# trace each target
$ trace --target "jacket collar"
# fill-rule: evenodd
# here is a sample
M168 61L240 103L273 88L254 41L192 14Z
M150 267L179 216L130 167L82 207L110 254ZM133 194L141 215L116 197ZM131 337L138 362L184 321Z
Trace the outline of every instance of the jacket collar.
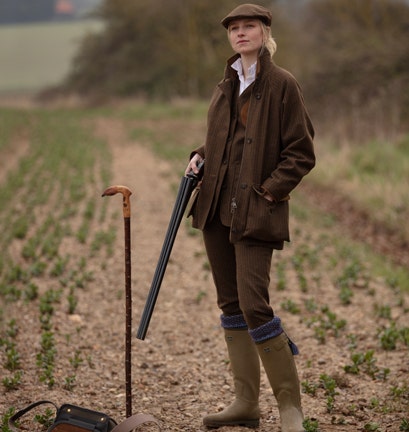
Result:
M261 51L261 52L258 58L257 65L256 76L256 80L262 79L271 69L274 64L273 60L271 58L269 51L265 49ZM239 57L240 59L240 54L235 54L227 60L227 64L225 69L224 80L233 80L237 78L237 72L231 66Z

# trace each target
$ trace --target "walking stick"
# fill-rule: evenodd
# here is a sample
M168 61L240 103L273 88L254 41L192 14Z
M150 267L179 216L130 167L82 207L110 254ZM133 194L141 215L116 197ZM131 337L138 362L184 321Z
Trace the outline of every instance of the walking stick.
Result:
M204 165L204 161L198 165L199 170L198 174L191 172L182 178L168 228L162 248L151 286L138 329L137 338L141 340L145 339L147 331L153 312L159 292L170 255L179 226L192 192L197 185L203 175Z
M126 397L126 418L132 416L132 412L131 365L131 350L132 304L131 281L131 251L130 228L130 218L131 214L130 201L130 195L133 193L125 186L118 185L109 187L103 192L102 197L107 196L111 196L120 193L123 195L123 211L124 223L125 245L125 286L126 308L125 312L126 316L125 341L125 375Z

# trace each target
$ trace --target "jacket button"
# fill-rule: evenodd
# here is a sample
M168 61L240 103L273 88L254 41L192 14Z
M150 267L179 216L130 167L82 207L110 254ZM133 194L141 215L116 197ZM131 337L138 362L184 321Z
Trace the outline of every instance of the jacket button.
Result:
M240 189L246 189L248 185L246 183L242 183L240 187L242 188Z
M251 144L252 142L252 138L247 138L246 142L248 143L246 144Z
M259 93L258 92L255 96L256 99L259 100L261 99L261 94Z

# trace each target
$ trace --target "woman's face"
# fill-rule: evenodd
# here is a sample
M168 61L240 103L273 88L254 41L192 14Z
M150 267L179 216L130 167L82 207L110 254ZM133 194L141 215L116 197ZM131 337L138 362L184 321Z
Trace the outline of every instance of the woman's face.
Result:
M263 34L260 21L257 19L240 19L230 22L228 29L228 37L233 50L237 53L246 56L257 56L258 53L263 43Z

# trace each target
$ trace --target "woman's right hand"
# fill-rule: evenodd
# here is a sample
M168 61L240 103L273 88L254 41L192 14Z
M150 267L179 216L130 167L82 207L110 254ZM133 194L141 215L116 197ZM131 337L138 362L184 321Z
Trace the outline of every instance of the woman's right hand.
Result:
M197 153L195 153L195 154L190 161L185 171L185 175L189 174L192 170L195 174L198 174L199 173L199 169L197 166L199 163L203 161L203 158Z

